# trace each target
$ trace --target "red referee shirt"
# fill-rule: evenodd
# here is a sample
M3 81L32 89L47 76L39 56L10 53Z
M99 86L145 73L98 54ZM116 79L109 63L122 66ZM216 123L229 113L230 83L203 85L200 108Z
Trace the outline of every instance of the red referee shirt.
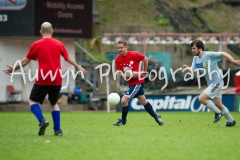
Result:
M63 43L53 38L42 38L32 44L28 53L25 57L32 60L37 60L38 62L38 80L35 81L35 84L40 85L55 85L57 86L62 85L62 80L59 69L61 69L61 63L60 58L62 55L67 62L68 58L68 53ZM46 74L49 72L52 73L53 77L56 75L56 77L51 80L51 76Z

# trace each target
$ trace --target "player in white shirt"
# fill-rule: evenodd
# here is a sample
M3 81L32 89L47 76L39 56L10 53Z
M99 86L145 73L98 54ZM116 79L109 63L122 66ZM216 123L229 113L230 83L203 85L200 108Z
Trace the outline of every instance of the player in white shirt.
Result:
M218 122L221 118L222 114L227 120L226 126L228 127L235 126L236 122L233 118L229 112L229 110L222 103L222 96L223 78L219 68L217 64L220 60L221 62L222 57L226 58L227 60L236 65L240 66L240 60L234 60L228 53L224 52L222 52L204 51L204 46L203 42L199 40L196 40L191 43L191 49L194 56L192 62L192 66L190 67L184 64L182 69L186 69L189 72L193 73L199 70L203 73L205 72L205 78L207 82L208 87L200 94L199 98L198 98L201 103L207 107L212 111L215 113L215 118L213 122L214 123ZM213 103L210 99L209 98L213 99Z

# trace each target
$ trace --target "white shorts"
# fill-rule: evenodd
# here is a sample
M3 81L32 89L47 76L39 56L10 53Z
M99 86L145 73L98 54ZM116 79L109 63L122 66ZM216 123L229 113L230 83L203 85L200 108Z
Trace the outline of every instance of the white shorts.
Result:
M222 92L223 82L219 82L221 83L211 84L203 91L203 92L211 98L211 99L215 98L222 99Z

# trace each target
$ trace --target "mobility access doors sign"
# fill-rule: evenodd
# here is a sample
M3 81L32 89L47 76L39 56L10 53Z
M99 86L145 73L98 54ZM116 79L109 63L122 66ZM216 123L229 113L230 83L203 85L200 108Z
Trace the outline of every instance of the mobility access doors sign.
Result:
M39 34L40 27L43 22L49 22L53 25L54 35L54 36L59 37L67 37L72 38L70 37L83 38L92 38L92 0L57 0L59 1L53 0L38 0L40 1L35 1L35 36L38 36Z
M0 0L0 37L39 37L40 35L39 31L42 23L45 22L49 22L53 25L54 33L54 37L80 38L92 38L92 0L30 0Z

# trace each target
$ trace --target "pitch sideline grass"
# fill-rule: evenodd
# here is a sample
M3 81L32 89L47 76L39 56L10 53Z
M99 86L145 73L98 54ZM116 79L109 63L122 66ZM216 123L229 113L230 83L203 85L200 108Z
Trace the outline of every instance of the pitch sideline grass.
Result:
M237 122L237 126L231 128L223 127L227 121L223 118L216 124L212 123L214 117L213 113L169 112L162 112L161 114L166 125L161 127L145 112L138 113L129 112L127 125L119 127L111 126L120 116L120 113L88 113L62 112L61 118L62 122L63 136L59 137L53 136L51 113L44 113L45 117L49 120L50 124L44 136L38 136L38 123L34 116L30 113L1 113L0 115L0 159L8 160L17 159L21 160L64 159L79 159L83 160L88 159L119 159L123 160L128 159L162 159L169 160L173 159L184 160L189 159L193 160L212 159L222 159L235 160L239 159L238 152L240 145L239 133L240 113L231 113Z

